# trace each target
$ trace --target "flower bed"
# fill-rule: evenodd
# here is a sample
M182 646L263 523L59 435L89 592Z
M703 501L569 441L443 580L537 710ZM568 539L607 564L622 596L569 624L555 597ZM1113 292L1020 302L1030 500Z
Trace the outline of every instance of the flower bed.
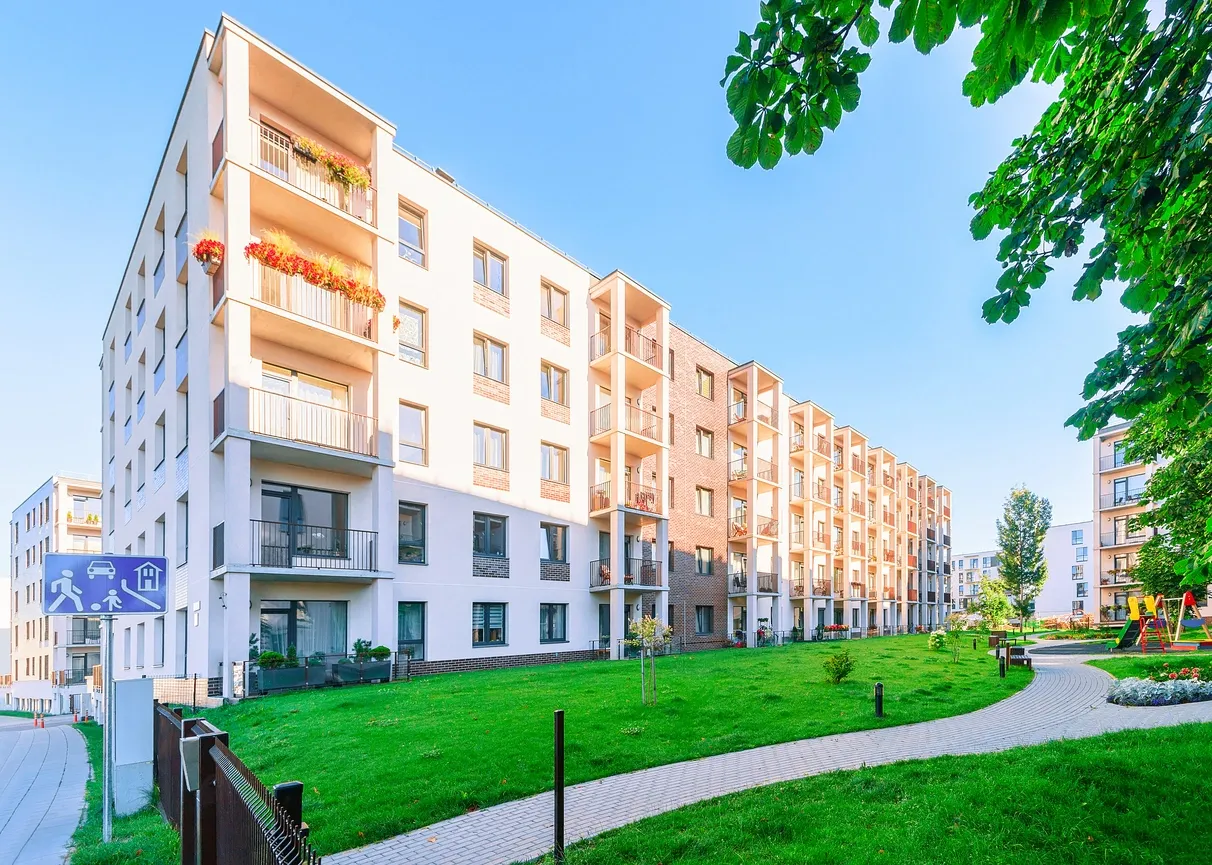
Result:
M340 294L352 301L379 311L385 307L385 297L379 290L349 274L347 266L335 258L325 259L314 259L270 241L263 240L250 243L244 249L245 259L254 259L267 267L288 275L299 275L308 283Z
M1115 681L1108 693L1106 701L1125 706L1152 706L1171 705L1212 700L1212 682L1204 681L1197 678L1178 678L1158 680L1150 679L1128 678Z

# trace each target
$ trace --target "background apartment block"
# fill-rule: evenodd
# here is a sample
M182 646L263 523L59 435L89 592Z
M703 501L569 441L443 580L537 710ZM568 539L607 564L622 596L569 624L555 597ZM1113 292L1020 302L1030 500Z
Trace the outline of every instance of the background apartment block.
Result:
M96 479L57 474L43 484L11 513L10 536L13 555L10 577L10 659L4 679L5 706L18 710L57 714L87 710L92 667L100 663L100 627L98 618L81 615L44 615L42 610L43 562L47 553L101 553L102 524L101 485Z
M172 610L166 617L123 623L117 645L118 675L145 675L139 659L163 655L165 674L204 674L225 696L234 693L240 663L261 649L344 655L358 638L409 653L422 671L492 666L609 651L617 657L630 622L643 613L672 619L686 642L718 643L727 631L755 632L760 619L783 631L795 623L788 574L787 468L794 402L782 394L779 377L753 363L738 366L670 324L669 304L622 271L598 276L465 191L448 175L393 147L394 126L226 17L204 37L105 332L103 354L106 550L169 556ZM895 505L907 522L888 543L906 551L905 593L880 599L898 613L872 617L872 596L853 599L856 628L927 624L941 620L949 558L950 492L878 450L852 430L827 428L831 472L863 503L841 519L847 527ZM270 230L287 234L308 256L339 257L387 298L382 310L283 273L242 250ZM357 164L372 180L365 190L335 182L314 158L315 142ZM219 233L227 258L214 272L191 259L190 243L203 228ZM874 563L853 547L847 556L889 585L896 556ZM877 463L898 478L897 499L870 481Z

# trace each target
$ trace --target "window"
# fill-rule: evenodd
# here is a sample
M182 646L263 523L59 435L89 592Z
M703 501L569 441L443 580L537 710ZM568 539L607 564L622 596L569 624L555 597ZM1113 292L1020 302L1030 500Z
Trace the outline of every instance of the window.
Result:
M1081 545L1084 541L1084 530L1073 530L1071 533L1071 545Z
M254 543L262 564L271 565L292 555L346 557L350 554L348 526L348 493L291 486L262 480L261 487L261 522Z
M696 513L705 516L712 516L714 511L714 495L713 490L701 487L696 487Z
M713 432L700 427L696 429L696 453L701 456L709 458L713 458Z
M506 382L505 356L507 351L504 345L484 336L474 336L473 341L473 354L474 372L478 375L483 376L502 383Z
M540 643L567 642L567 604L542 603L540 607Z
M568 406L567 380L567 372L546 362L541 362L541 397L546 400Z
M1088 548L1084 546L1077 548L1076 555L1076 561L1081 562L1086 562L1088 559Z
M153 666L164 666L165 644L165 633L164 626L165 620L163 616L153 619Z
M473 247L473 277L476 283L502 295L506 294L505 277L505 259L481 247Z
M403 462L420 465L427 465L426 443L427 433L427 410L422 407L401 403L399 411L399 459Z
M696 547L695 552L695 558L696 574L701 575L712 575L714 572L714 552L712 548L702 547Z
M398 562L402 564L427 564L427 552L425 536L427 505L407 502L398 502Z
M485 426L477 424L474 427L474 453L473 458L476 465L503 470L506 468L506 432Z
M1088 596L1088 583L1084 582L1080 582L1076 584L1076 596L1079 598L1084 598Z
M714 629L714 607L710 606L695 606L695 631L696 635L708 635L713 633Z
M714 375L700 367L696 367L696 390L699 395L709 399L714 399Z
M568 529L566 525L547 523L540 523L541 560L548 562L567 562L567 549L566 542Z
M672 446L675 444L675 416L671 412L668 416L668 425L669 445Z
M544 318L567 328L568 324L567 302L568 294L562 290L544 282L541 286L540 292L541 314Z
M398 607L398 651L415 660L424 660L425 654L424 650L425 604L418 602L399 602Z
M427 356L425 347L426 325L426 313L421 309L402 303L399 306L398 350L400 358L410 363L423 367L427 367Z
M505 621L506 605L502 603L473 603L472 618L472 640L473 646L506 645Z
M1071 568L1071 578L1075 580L1079 580L1083 578L1084 569L1084 565L1073 565Z
M474 555L504 558L507 554L506 537L507 517L476 513L473 516L473 551Z
M546 443L541 443L541 479L561 484L568 484L568 450L562 447Z
M675 351L671 347L668 351L668 373L670 380L675 380Z
M1143 473L1125 478L1116 479L1113 483L1113 500L1115 505L1120 505L1138 501L1143 496L1146 478Z
M285 655L291 645L295 647L298 657L304 658L318 652L328 655L345 655L348 650L347 631L347 601L336 601L261 600L260 605L260 647L262 651L274 651Z
M1079 613L1084 612L1084 601L1080 600L1073 601L1072 610L1075 613Z
M401 203L399 207L399 256L421 266L425 266L425 238L424 215Z

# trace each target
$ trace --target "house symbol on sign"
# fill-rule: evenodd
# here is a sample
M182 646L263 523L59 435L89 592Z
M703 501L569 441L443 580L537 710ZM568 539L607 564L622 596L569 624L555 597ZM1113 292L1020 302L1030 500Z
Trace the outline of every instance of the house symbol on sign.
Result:
M136 568L137 587L139 591L146 592L159 592L162 569L158 566L151 562L145 562Z

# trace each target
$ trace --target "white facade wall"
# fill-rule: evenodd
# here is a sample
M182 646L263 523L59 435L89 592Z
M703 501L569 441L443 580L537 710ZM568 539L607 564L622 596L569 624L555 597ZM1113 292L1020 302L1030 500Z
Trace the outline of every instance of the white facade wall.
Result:
M1098 578L1096 560L1092 553L1094 542L1092 521L1051 526L1045 537L1044 552L1048 567L1048 576L1036 602L1036 615L1040 618L1068 615L1081 612L1097 616Z

